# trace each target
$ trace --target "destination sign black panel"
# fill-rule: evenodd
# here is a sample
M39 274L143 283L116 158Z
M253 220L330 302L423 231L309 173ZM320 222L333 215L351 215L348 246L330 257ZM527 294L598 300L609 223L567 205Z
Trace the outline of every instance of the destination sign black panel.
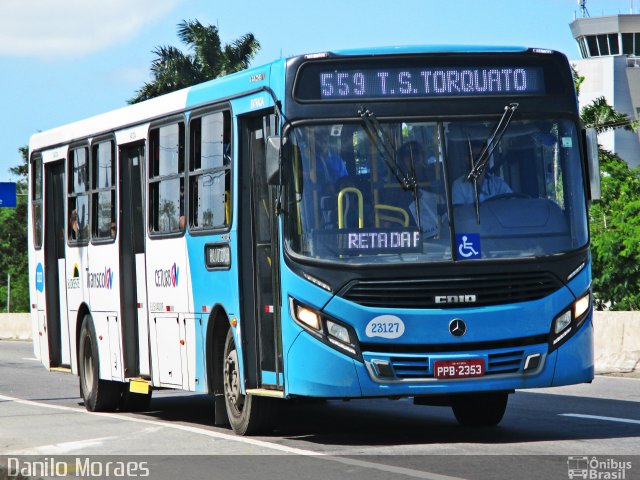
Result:
M316 98L323 100L424 97L491 96L507 96L538 95L544 93L544 78L543 69L538 67L514 66L486 67L481 66L467 67L456 66L451 67L370 68L358 69L325 69L318 71L317 83L320 88Z

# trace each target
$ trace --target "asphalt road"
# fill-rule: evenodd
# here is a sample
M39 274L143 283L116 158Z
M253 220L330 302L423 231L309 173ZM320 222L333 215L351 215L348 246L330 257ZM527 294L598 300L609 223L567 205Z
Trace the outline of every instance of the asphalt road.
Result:
M116 478L120 476L104 470L107 461L136 463L128 478L147 472L151 478L277 478L316 479L349 478L373 480L378 478L483 479L570 478L570 473L587 478L640 478L640 379L598 376L592 384L522 392L511 395L507 412L499 428L460 428L449 408L416 406L409 400L383 400L333 401L305 404L289 404L282 409L280 426L270 437L237 437L228 429L212 427L211 399L207 396L168 391L155 392L150 411L140 414L121 413L95 414L86 412L79 397L77 377L68 374L49 372L34 358L30 343L0 341L0 465L27 468L32 455L70 465L82 459L97 458L93 478ZM68 474L89 472L90 463L70 467ZM35 476L48 476L44 470ZM62 478L54 472L49 478ZM140 471L140 462L147 462Z

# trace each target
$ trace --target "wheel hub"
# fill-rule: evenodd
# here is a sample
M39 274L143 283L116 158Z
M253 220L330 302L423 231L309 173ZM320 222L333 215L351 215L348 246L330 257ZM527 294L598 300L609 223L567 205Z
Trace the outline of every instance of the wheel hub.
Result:
M239 377L239 373L237 352L234 348L227 356L225 360L224 371L224 386L225 394L230 404L234 406L239 411L241 411L244 403L244 398L241 392Z

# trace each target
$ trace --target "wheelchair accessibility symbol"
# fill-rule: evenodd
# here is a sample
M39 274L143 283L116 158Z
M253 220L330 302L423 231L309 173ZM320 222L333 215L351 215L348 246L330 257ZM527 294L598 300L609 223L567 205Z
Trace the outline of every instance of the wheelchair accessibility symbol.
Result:
M459 257L459 259L470 259L481 258L480 234L465 233L463 234L456 234L456 240Z

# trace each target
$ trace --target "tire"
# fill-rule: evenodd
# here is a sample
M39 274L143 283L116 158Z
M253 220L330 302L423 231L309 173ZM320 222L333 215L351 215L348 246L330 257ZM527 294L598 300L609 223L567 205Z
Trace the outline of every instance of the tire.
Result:
M94 326L93 321L90 315L85 315L80 333L78 363L80 390L84 403L86 409L91 412L102 411L115 411L119 405L123 390L123 383L99 379L99 359L97 339Z
M508 394L500 392L498 393L485 393L474 395L466 395L455 398L452 403L452 409L455 416L460 425L472 427L489 427L498 425L502 419L506 410L508 399Z
M271 431L275 422L277 406L277 400L269 398L247 395L242 395L241 390L238 357L232 329L229 329L225 343L223 359L223 383L225 404L230 426L237 435L253 435Z
M141 412L149 410L150 403L152 398L152 390L149 390L149 394L134 393L130 392L128 385L125 384L120 401L120 410L131 412Z

